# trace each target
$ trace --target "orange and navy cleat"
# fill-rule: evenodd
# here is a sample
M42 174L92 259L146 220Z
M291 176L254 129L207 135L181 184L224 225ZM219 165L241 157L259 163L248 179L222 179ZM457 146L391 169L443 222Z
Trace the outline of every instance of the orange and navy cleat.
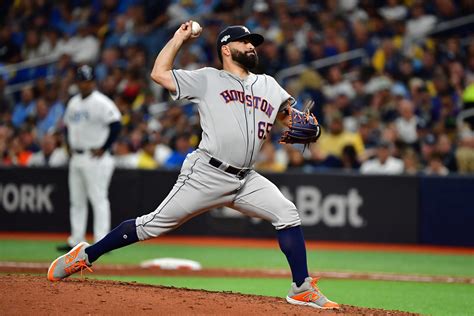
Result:
M318 278L307 277L304 283L298 288L295 283L292 283L290 290L286 298L287 302L291 304L300 305L310 306L315 308L326 309L338 309L340 308L339 304L331 301L325 297L319 289L317 285Z
M86 269L92 272L91 265L88 260L88 257L85 251L89 244L85 242L81 242L66 254L57 258L49 267L47 276L48 280L53 281L58 281L63 279L77 272L82 271Z

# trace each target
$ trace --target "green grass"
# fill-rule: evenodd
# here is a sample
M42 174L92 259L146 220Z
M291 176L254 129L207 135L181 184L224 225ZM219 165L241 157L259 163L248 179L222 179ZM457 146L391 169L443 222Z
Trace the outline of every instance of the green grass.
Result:
M308 251L308 258L310 271L343 271L366 272L381 272L428 275L441 275L474 277L474 256L462 255L448 255L405 253L338 251ZM137 264L144 260L160 257L173 257L191 259L200 262L204 267L213 268L223 267L254 268L288 268L286 260L282 253L277 249L228 248L173 245L138 244L116 250L100 258L99 263L130 264ZM55 249L57 243L48 241L5 241L0 241L0 261L24 261L49 262L60 254Z
M435 315L474 315L474 285L466 284L452 284L430 283L323 279L320 284L325 294L336 301L347 304L360 306L402 310ZM393 273L474 277L474 256L407 253L339 251L308 251L309 269L314 272L325 271L383 272ZM190 259L198 261L206 268L263 268L288 269L286 260L278 249L227 248L172 245L160 245L147 243L135 245L117 250L100 258L99 263L108 264L137 264L144 260L161 257L173 257ZM281 297L285 296L289 286L289 280L280 279L177 277L107 276L90 275L94 278L110 279L162 285L222 291L228 291ZM0 261L50 262L60 254L54 249L59 243L50 241L0 240Z

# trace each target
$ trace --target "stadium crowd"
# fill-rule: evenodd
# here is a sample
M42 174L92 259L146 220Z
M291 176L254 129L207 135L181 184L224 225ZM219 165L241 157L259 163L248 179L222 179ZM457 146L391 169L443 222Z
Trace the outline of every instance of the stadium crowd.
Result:
M297 170L312 172L326 169L389 174L427 174L474 173L474 125L459 119L459 114L474 106L474 45L472 24L446 30L436 28L444 22L467 16L474 11L473 1L365 0L288 1L200 0L84 0L62 1L38 0L7 0L0 3L0 166L63 166L68 160L63 132L62 116L69 98L77 92L74 77L76 66L85 63L94 65L97 87L115 102L122 114L122 134L112 149L118 168L180 168L185 156L198 145L201 135L197 108L189 103L171 101L169 94L151 81L149 76L155 57L180 24L189 18L199 21L204 29L203 34L179 54L175 67L190 70L205 66L220 67L215 42L219 31L226 25L243 24L267 39L258 49L260 64L255 72L277 76L284 89L297 98L299 107L309 98L316 101L313 111L324 128L321 139L306 150L299 146L280 145L277 141L284 127L274 126L271 141L264 144L256 168L261 171L278 172ZM14 93L8 91L9 85L18 84L18 76L8 65L40 58L51 58L56 61L48 65L45 72L34 77L33 83ZM312 62L356 49L364 53L360 57L316 68L309 66ZM302 64L309 65L291 76L281 76L282 70Z

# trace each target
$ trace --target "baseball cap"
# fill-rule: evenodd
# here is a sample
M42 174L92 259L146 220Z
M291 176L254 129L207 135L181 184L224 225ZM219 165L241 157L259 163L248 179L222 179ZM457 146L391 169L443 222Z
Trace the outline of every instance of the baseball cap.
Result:
M242 25L232 25L234 26L229 26L220 32L217 38L217 52L220 57L220 50L222 46L227 44L231 42L246 38L256 47L263 43L264 39L262 35L255 33L251 33L249 29Z
M79 81L90 81L94 80L95 76L94 75L94 70L91 66L87 65L83 65L79 67L78 66L76 73L76 80Z
M390 148L392 145L393 144L389 141L382 139L378 141L376 145L378 149L379 148Z

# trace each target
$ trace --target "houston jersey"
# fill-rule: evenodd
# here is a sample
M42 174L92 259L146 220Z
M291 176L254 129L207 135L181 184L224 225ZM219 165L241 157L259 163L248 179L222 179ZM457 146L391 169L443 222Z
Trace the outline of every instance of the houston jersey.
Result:
M199 148L213 156L234 166L242 168L252 166L263 143L268 136L280 109L286 106L288 99L294 104L294 100L271 76L251 74L246 78L242 79L226 71L207 67L195 71L177 70L171 71L176 85L176 92L172 95L172 99L187 99L197 104L203 131L202 138Z

